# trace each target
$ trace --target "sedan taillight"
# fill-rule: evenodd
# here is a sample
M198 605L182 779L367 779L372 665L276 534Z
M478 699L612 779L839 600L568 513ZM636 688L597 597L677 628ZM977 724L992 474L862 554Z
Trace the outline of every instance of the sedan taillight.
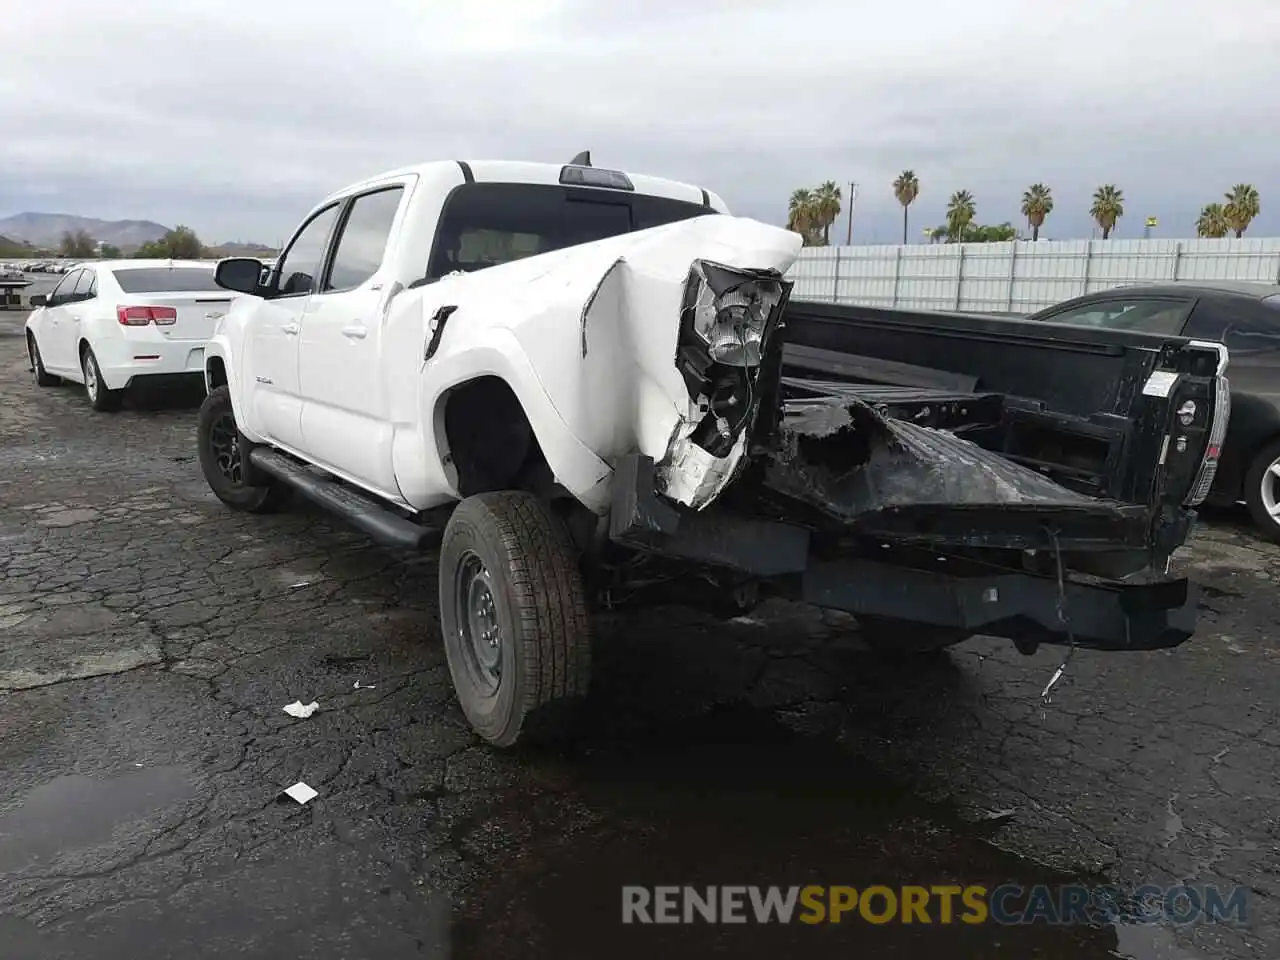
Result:
M154 322L157 326L172 325L176 322L177 313L175 308L166 306L117 306L118 323L125 326L145 326Z

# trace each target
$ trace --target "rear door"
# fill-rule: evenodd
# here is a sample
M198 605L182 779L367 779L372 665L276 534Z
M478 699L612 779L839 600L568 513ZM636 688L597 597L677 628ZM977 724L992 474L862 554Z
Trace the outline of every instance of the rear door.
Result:
M407 183L386 184L350 199L340 221L322 282L304 307L299 356L303 437L306 451L315 461L388 496L399 496L392 463L393 426L390 421L388 385L381 378L384 311L389 285L382 266L407 197Z
M1257 455L1280 431L1280 301L1220 295L1201 299L1188 324L1186 334L1204 340L1220 341L1226 344L1230 357L1228 373L1231 390L1231 415L1215 490L1216 495L1234 500L1241 494L1244 475ZM1271 503L1280 502L1280 482L1268 480Z
M90 267L80 270L64 310L65 320L63 326L64 350L78 370L80 366L79 346L83 336L87 337L88 326L85 322L94 306L98 291L97 273L95 268Z

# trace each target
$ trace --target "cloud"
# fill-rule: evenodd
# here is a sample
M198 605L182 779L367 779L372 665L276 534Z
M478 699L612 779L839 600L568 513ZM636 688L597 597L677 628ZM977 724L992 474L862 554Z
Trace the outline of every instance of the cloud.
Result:
M1020 193L1033 180L1051 184L1057 202L1046 231L1052 236L1089 235L1088 196L1099 183L1116 182L1128 197L1120 235L1139 235L1144 214L1161 216L1161 235L1188 234L1200 206L1243 179L1261 190L1264 212L1251 233L1276 232L1280 219L1267 199L1280 191L1275 118L1280 108L1280 9L1266 0L1186 1L1164 5L1084 0L1062 8L1020 0L918 0L913 4L761 0L610 0L474 0L457 6L428 0L368 0L355 4L137 1L117 8L79 0L45 0L6 17L7 35L26 37L0 60L0 101L10 125L0 145L0 215L30 209L189 223L208 238L280 238L323 193L380 170L424 159L497 157L561 161L587 147L599 163L705 183L743 213L779 221L791 189L829 179L859 183L854 236L888 242L901 231L901 215L888 186L899 170L911 167L923 184L913 219L922 226L940 221L950 191L971 189L982 221L1017 220Z

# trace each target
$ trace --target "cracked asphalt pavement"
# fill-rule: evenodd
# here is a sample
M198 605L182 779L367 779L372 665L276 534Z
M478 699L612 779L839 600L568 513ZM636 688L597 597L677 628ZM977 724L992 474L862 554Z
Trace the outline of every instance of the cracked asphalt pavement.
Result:
M1208 589L1200 634L1178 650L1125 655L1078 652L1047 704L1039 697L1062 651L1021 656L1008 644L978 638L912 670L878 661L860 643L852 621L785 604L724 624L675 607L600 622L596 677L579 739L559 752L493 753L470 733L454 701L433 612L434 557L390 553L306 505L270 518L233 514L209 494L194 459L195 396L138 397L116 415L93 415L75 386L36 389L27 373L19 315L0 315L0 956L25 960L315 956L319 958L703 956L718 950L736 956L915 956L1204 958L1280 956L1279 652L1275 638L1280 549L1256 541L1235 514L1211 517L1177 562ZM1213 884L1248 888L1246 924L1026 926L622 927L621 884L1004 883ZM304 807L278 795L300 779L320 794ZM294 699L321 704L312 718L296 721L281 710Z

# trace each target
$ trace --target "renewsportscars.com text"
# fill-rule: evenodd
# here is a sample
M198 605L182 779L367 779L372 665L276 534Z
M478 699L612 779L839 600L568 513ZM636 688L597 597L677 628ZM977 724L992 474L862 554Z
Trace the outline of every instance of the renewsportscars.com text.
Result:
M846 922L921 924L1097 924L1114 922L1191 924L1199 921L1245 923L1246 889L1238 886L1224 892L1213 886L1146 886L1126 891L1115 887L1073 885L997 886L943 884L939 885L805 886L623 886L622 891L622 923L627 924L747 924L826 924Z

